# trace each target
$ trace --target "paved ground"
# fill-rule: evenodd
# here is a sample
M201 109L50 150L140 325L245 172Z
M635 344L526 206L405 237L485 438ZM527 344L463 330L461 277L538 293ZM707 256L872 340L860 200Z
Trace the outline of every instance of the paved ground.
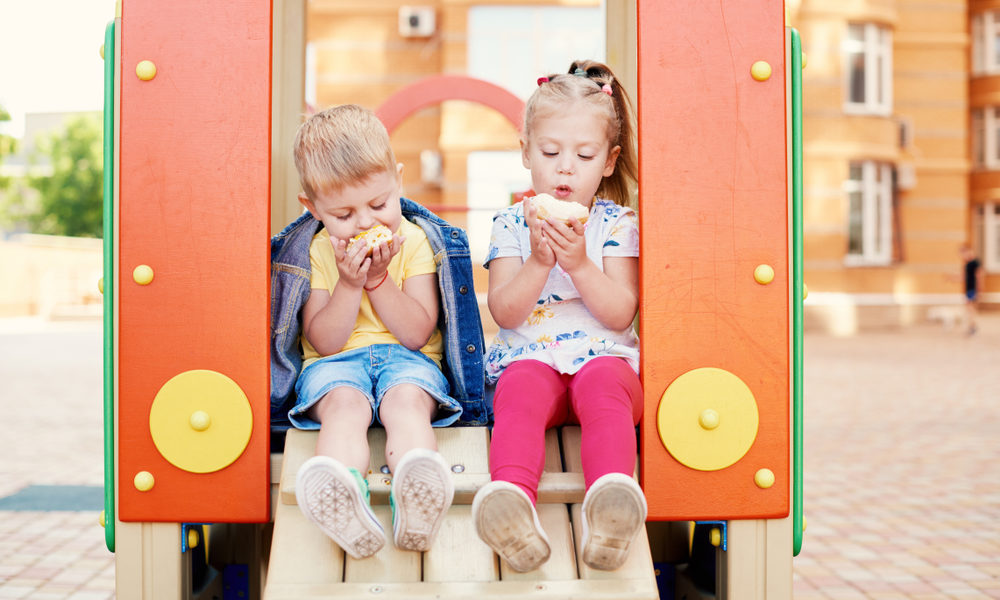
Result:
M1000 598L1000 316L984 319L980 333L971 338L937 327L867 334L850 339L808 334L806 341L806 449L805 510L808 526L801 555L795 559L795 598ZM101 342L98 322L44 324L29 320L0 320L0 501L31 485L102 485ZM102 600L114 597L113 556L104 548L97 508L74 512L0 511L0 598Z

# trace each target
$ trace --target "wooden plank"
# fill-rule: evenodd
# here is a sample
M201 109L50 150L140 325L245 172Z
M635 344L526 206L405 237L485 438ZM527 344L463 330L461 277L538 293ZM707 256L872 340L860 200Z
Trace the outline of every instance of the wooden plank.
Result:
M344 552L303 515L297 506L283 503L279 503L276 508L275 521L264 598L272 598L272 589L291 584L298 585L315 585L338 584L342 582L344 567Z
M411 583L357 584L284 584L270 587L267 600L306 600L324 598L377 598L381 600L439 600L443 598L469 599L474 598L548 599L629 600L658 600L655 588L651 591L645 583L632 580L577 580L566 581L516 581L427 583L416 585Z
M439 451L452 468L456 504L470 504L476 491L489 480L488 455L488 430L484 427L435 428ZM303 463L315 454L317 432L311 431L289 430L286 437L284 459L280 480L280 495L282 503L295 504L295 475ZM392 475L381 472L384 465L385 431L380 428L370 428L368 436L371 453L370 471L367 475L373 504L387 504Z
M649 598L658 598L658 594L647 534L643 526L633 543L628 557L623 565L619 569L612 571L603 571L590 568L582 561L582 504L572 504L570 510L573 526L574 536L577 542L577 561L581 580L593 581L600 580L612 580L631 583L639 589L645 589L651 594Z
M540 522L549 539L551 551L550 559L538 569L527 573L519 573L509 568L505 561L501 561L501 580L506 581L533 581L537 582L577 580L576 554L574 547L574 538L566 504L562 503L543 504L539 503L537 507Z
M359 560L347 556L343 580L348 583L392 583L419 582L421 578L421 553L397 549L392 540L392 524L390 507L386 505L375 505L373 510L386 532L386 544L373 556Z
M423 554L423 581L430 582L460 581L465 582L483 582L496 581L499 577L498 558L491 548L481 541L475 532L470 504L452 506L430 550Z
M181 552L180 545L181 524L177 523L126 523L118 521L116 525L116 565L115 576L117 595L122 598L134 598L138 600L182 599L190 587L191 575L191 564Z
M558 428L553 428L546 431L545 444L546 453L545 457L544 472L563 472L562 453L560 443Z

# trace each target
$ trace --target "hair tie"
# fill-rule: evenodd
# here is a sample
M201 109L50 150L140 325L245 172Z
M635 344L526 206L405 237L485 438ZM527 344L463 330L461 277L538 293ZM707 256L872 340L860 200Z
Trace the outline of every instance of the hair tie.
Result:
M579 67L578 67L571 73L575 76L587 78L589 76L588 75L587 71Z
M537 78L537 85L540 86L544 83L546 83L550 81L548 77L544 76Z
M610 85L610 84L605 83L601 88L601 90L609 96L613 96L613 91Z

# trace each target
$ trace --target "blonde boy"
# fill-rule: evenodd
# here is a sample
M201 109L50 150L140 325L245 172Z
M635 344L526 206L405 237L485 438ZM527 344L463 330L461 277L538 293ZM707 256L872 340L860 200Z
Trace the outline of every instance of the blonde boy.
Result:
M319 429L316 453L297 473L296 494L302 512L355 559L371 556L385 544L385 532L370 508L366 479L370 456L366 431L372 423L382 423L387 435L385 455L393 476L391 491L394 540L398 548L427 551L451 503L454 491L449 467L438 453L432 427L452 424L462 412L459 403L448 395L448 383L441 370L442 340L436 327L439 307L435 262L425 233L401 216L400 199L402 164L396 162L385 128L373 113L353 104L332 108L310 117L299 129L294 143L294 158L303 191L298 199L324 226L310 244L311 293L302 311L303 370L296 382L297 403L288 416L299 429ZM348 247L349 239L377 225L383 225L393 232L392 240L368 249L364 243Z

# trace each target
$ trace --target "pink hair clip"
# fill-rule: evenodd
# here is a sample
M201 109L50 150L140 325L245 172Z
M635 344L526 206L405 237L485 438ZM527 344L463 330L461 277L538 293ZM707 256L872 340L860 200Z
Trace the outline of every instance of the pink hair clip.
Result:
M546 83L550 81L548 77L544 76L537 78L537 85L540 86L544 83Z
M610 85L606 83L602 86L601 90L608 95L611 96L613 95L613 91Z

